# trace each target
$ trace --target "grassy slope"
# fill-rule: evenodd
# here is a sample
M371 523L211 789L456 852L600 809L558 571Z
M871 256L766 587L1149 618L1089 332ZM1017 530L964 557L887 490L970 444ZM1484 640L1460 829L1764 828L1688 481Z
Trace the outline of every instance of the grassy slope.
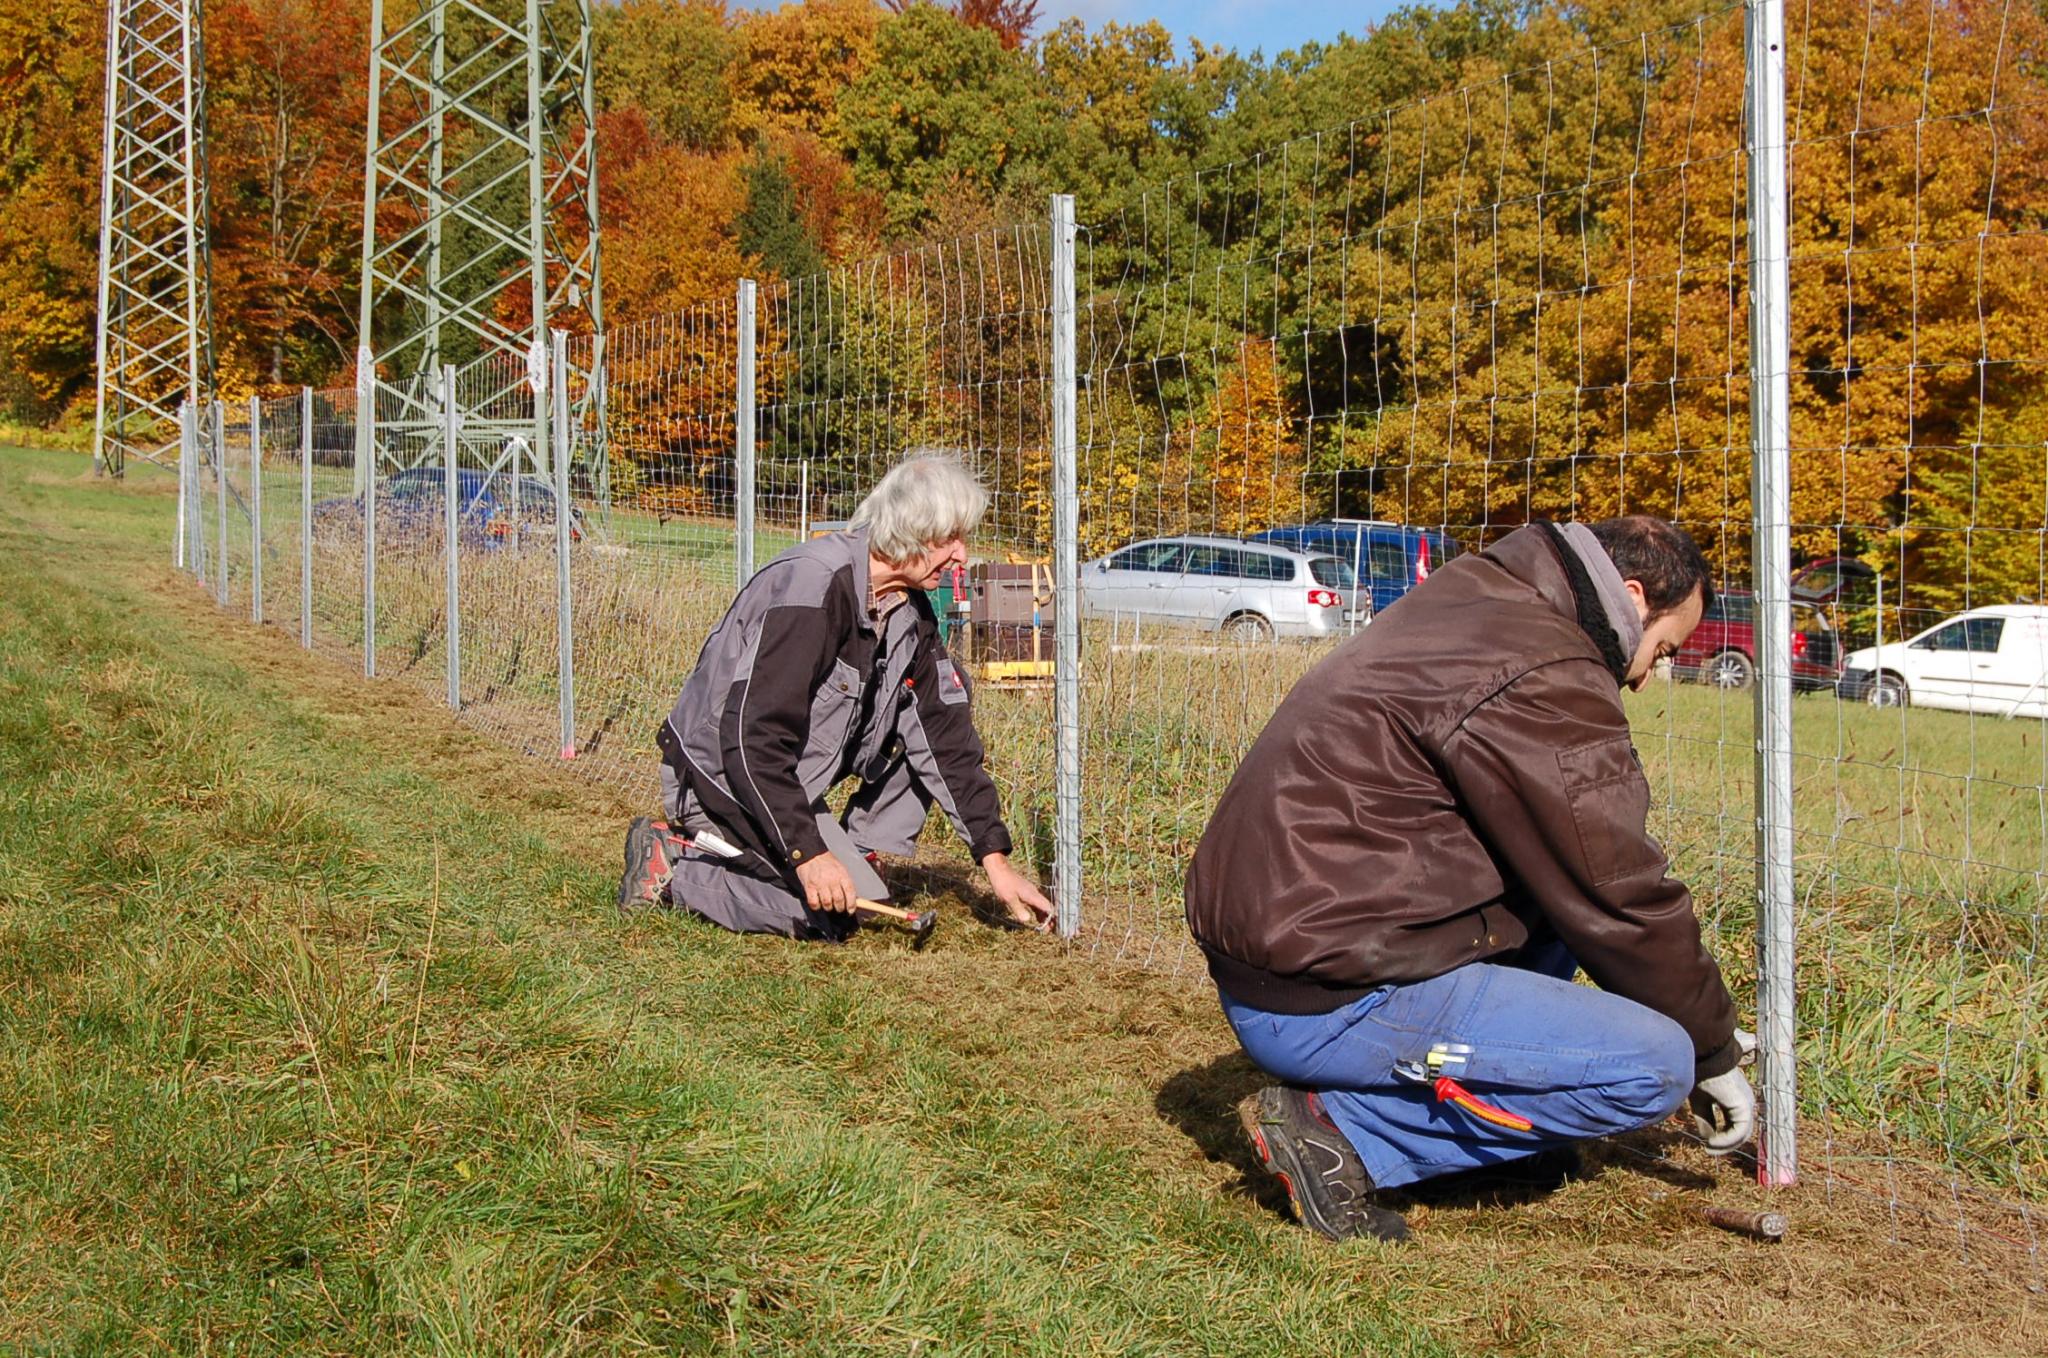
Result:
M879 934L840 951L731 937L675 919L619 925L609 908L620 808L562 774L484 743L402 684L371 684L215 613L163 564L169 497L144 468L123 488L85 483L76 458L0 452L0 1117L0 1350L620 1352L649 1347L823 1352L1310 1353L1859 1351L1880 1326L1895 1352L2022 1352L2044 1335L2022 1291L1949 1263L1948 1247L1885 1245L1881 1222L1812 1201L1794 1244L1772 1250L1694 1224L1693 1206L1750 1195L1730 1169L1613 1151L1592 1180L1505 1211L1456 1202L1419 1213L1424 1243L1406 1252L1324 1248L1287 1225L1237 1143L1229 1106L1256 1083L1201 995L1062 958L1052 945L982 930L956 908L926 954Z

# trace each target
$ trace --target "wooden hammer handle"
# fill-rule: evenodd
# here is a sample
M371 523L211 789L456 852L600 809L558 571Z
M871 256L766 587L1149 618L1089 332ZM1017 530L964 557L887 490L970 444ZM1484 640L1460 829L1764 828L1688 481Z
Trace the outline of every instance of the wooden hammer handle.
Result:
M917 917L916 913L883 903L856 897L855 904L858 910L905 922L911 922Z

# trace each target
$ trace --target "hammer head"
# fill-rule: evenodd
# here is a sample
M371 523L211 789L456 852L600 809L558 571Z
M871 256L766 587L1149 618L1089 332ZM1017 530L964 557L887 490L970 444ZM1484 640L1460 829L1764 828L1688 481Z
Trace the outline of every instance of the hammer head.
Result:
M921 948L929 939L935 928L938 916L936 910L926 910L909 917L905 922L912 936L914 948Z

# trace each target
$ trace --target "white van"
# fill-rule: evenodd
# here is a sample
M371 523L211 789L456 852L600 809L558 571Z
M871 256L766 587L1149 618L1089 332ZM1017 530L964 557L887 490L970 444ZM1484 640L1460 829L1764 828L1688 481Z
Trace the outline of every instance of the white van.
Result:
M2011 717L2048 718L2048 608L2040 605L2006 605L1971 610L1935 626L1906 641L1861 649L1848 654L1837 692L1844 700L1860 700L1882 707L1913 705Z

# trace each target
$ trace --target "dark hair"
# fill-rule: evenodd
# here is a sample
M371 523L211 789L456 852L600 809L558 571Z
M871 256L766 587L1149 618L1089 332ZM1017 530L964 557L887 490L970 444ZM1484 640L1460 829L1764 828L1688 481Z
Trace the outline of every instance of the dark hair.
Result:
M1647 515L1631 515L1592 523L1590 529L1624 579L1634 579L1641 584L1651 620L1675 610L1698 592L1704 607L1711 607L1715 597L1709 566L1696 543L1685 531L1668 521Z

